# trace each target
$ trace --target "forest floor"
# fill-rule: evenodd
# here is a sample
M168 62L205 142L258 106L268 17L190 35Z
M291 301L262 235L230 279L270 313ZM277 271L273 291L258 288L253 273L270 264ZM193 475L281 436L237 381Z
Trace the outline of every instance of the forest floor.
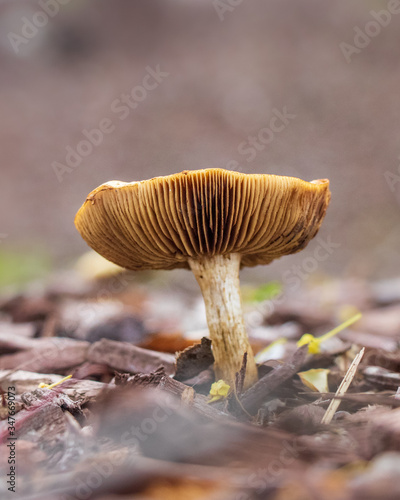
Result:
M210 390L214 380L212 349L203 323L200 298L187 307L184 294L151 290L142 285L120 286L124 278L120 276L73 287L58 283L18 295L10 295L0 300L0 447L0 497L49 500L87 499L110 500L124 499L345 500L400 499L400 345L400 278L374 283L358 281L329 281L306 287L287 297L274 296L273 286L244 290L244 302L250 340L259 362L259 380L251 389L241 391L241 372L228 395L210 403ZM361 312L362 318L310 350L310 345L297 346L305 332L320 337L356 315ZM336 393L345 378L350 384L338 397ZM190 334L184 329L193 322Z

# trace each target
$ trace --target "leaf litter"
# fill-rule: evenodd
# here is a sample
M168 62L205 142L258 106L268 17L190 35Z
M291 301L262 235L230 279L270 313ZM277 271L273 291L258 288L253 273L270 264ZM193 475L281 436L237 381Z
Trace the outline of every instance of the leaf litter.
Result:
M0 301L0 433L2 450L8 438L8 398L15 397L15 427L17 435L17 498L64 499L216 499L326 500L397 499L400 494L397 478L400 470L400 362L399 281L351 285L327 282L276 302L273 308L264 308L263 324L257 329L248 328L251 343L259 361L259 381L243 392L246 358L233 387L214 377L212 346L195 314L192 318L198 337L194 340L173 317L163 331L163 321L153 317L157 303L144 307L163 295L130 283L130 287L114 288L110 297L97 299L107 282L103 279L100 284L65 291L61 286ZM265 293L254 293L247 308L260 310L260 300L275 300ZM5 478L9 467L6 453L0 455L0 475ZM187 325L193 312L186 304L181 309L182 324ZM353 323L349 317L361 310L363 319ZM4 480L0 485L0 498L8 494ZM66 315L72 304L81 314ZM108 311L100 321L97 311ZM87 321L86 316L92 314L97 321ZM340 291L347 290L345 304Z

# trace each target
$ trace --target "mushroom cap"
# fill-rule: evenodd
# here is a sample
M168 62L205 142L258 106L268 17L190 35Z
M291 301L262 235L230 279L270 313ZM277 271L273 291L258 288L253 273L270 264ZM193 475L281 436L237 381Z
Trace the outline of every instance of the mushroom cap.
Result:
M75 217L75 225L85 241L102 256L120 266L134 270L189 268L188 260L192 259L237 253L241 254L241 267L268 263L284 255L295 253L303 249L316 234L324 217L330 200L329 181L325 179L307 182L297 178L264 174L246 174L220 169L210 169L186 171L176 174L130 183L111 181L100 186L90 193Z

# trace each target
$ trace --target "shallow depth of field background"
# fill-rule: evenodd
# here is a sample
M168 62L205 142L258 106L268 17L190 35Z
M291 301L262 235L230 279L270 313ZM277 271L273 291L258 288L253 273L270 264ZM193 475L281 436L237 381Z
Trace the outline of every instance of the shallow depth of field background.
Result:
M348 63L339 45L343 42L353 45L356 31L375 19L370 12L387 9L388 1L283 0L230 2L226 0L109 0L64 1L57 13L15 52L9 34L20 34L26 18L31 21L42 9L37 1L1 1L0 6L0 138L1 164L0 203L0 286L66 266L87 249L73 225L74 214L92 189L109 180L139 180L189 169L220 167L246 172L292 175L306 179L330 178L333 199L318 237L302 252L265 267L245 272L245 279L280 279L285 270L304 264L322 242L334 241L335 250L315 267L307 276L327 275L384 278L397 273L400 259L400 182L389 185L388 179L396 179L400 162L400 14L396 14ZM67 145L74 149L84 137L83 130L96 129L103 118L110 118L115 129L71 172L63 175L60 183L51 164L65 163ZM158 67L167 75L124 119L112 109L112 103L141 83L149 69ZM244 143L268 126L275 110L284 111L296 117L255 155L243 154Z

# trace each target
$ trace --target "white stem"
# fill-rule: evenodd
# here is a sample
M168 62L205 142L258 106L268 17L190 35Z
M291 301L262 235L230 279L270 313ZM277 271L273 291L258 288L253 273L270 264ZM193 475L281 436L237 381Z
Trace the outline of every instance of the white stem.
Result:
M219 255L197 259L190 259L189 264L200 286L205 303L207 319L215 362L214 368L217 380L221 379L232 385L235 379L235 373L239 371L242 363L244 353L247 352L247 365L245 382L244 386L248 387L258 380L257 370L252 351L245 328L242 309L239 280L240 254L230 254L225 256Z

